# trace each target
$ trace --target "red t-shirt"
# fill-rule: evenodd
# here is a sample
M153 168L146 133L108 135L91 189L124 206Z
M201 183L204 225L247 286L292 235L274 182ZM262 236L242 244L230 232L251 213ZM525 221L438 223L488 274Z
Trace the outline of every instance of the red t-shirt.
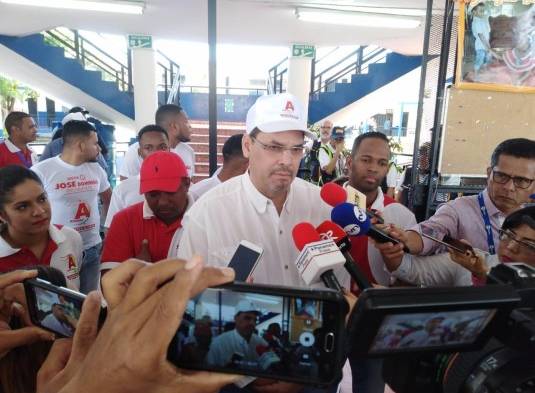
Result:
M5 142L0 142L0 168L10 165L18 165L27 167L31 167L32 163L32 155L30 150L26 149L25 151L11 152L8 147Z
M362 271L366 276L371 283L377 283L373 276L368 258L368 236L350 236L351 248L350 253L353 258ZM392 203L397 203L394 199L384 194L384 207ZM352 284L352 291L358 293L358 289Z
M155 216L144 217L143 206L145 202L140 202L120 211L114 216L104 242L104 247L101 260L101 263L114 262L120 263L139 254L141 250L142 240L147 239L152 262L156 262L161 260L167 258L169 247L172 239L177 229L181 227L181 219L177 220L169 226Z

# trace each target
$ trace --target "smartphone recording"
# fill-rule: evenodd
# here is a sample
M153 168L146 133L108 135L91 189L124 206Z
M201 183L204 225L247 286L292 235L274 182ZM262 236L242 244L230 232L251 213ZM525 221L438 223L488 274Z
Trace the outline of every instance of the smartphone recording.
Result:
M209 288L198 297L189 302L183 318L183 322L169 348L168 357L177 367L228 372L286 380L318 385L328 384L335 379L341 368L343 331L343 322L347 306L343 297L333 291L313 291L234 284L219 288Z

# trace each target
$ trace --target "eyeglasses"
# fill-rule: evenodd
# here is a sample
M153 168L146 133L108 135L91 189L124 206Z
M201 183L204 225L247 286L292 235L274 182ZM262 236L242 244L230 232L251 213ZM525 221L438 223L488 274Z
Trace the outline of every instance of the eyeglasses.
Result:
M522 177L514 177L499 171L493 169L492 173L494 174L492 178L496 183L501 184L507 184L512 178L514 186L521 189L528 189L534 180L535 179L530 179Z
M521 240L517 238L515 233L511 230L507 229L508 230L500 230L499 233L499 237L501 241L514 241L521 247L525 250L531 253L535 253L535 243L523 240Z
M281 155L284 151L288 151L295 157L301 156L303 154L305 146L304 145L288 147L278 145L266 144L262 142L256 138L251 138L254 142L259 144L263 149L270 153L276 154L277 155Z

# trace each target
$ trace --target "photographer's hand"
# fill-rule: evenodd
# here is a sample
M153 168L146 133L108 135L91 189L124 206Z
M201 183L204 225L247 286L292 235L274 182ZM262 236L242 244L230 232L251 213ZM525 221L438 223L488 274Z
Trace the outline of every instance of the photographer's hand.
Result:
M54 340L54 334L40 328L31 325L26 307L26 301L22 281L38 276L36 270L18 270L13 272L5 273L0 275L0 358L6 355L11 349L38 341L50 341ZM27 327L14 330L9 326L9 322L12 316L18 316Z
M107 393L126 392L151 392L155 393L185 391L194 393L218 391L222 386L234 382L238 377L231 375L207 372L189 371L178 369L167 361L167 348L178 328L188 301L193 296L207 287L222 284L233 280L234 276L232 269L203 268L202 261L198 256L187 262L180 260L167 260L150 265L134 260L127 261L104 276L102 284L104 294L110 306L106 321L84 359L79 365L78 370L60 392L65 393L78 393L102 391ZM76 337L83 329L79 326L75 334L73 354L76 346Z

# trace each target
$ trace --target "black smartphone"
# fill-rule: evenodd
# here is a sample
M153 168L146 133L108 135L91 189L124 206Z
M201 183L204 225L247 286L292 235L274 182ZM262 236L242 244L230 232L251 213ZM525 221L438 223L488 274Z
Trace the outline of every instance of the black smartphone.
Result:
M253 272L263 253L263 249L260 247L250 242L243 240L238 246L228 266L234 269L235 273L235 281L246 282Z
M479 349L485 344L499 326L504 325L508 315L521 299L511 286L505 285L478 287L374 289L368 289L360 295L349 319L348 329L350 352L365 357L381 357L411 352L446 352Z
M339 379L345 358L345 316L348 310L347 302L339 292L328 290L310 290L240 283L205 289L201 295L189 301L182 323L168 349L168 359L179 368L224 372L323 386L333 383Z
M85 295L67 288L56 286L45 280L36 278L24 280L24 288L30 317L33 324L50 331L61 337L73 337L81 313L82 305L86 297ZM104 321L106 313L105 309L102 309L100 317L100 325Z

